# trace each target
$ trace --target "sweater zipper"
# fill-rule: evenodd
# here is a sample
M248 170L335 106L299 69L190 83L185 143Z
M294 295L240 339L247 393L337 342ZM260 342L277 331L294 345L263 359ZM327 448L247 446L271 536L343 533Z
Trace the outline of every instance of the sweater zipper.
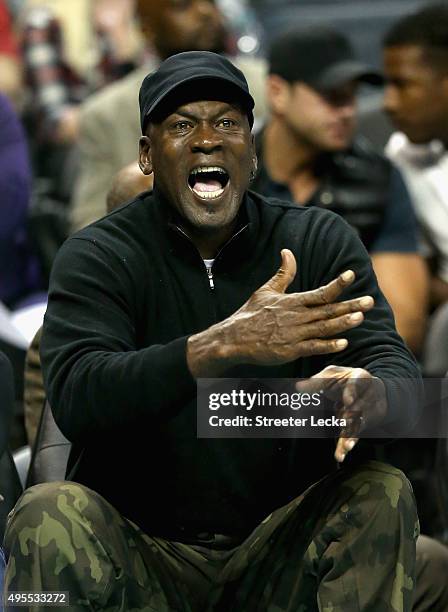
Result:
M211 267L206 267L209 283L211 290L214 290L214 284L213 275Z
M201 259L202 263L206 270L208 282L211 291L214 291L214 280L212 270L207 267L197 248L192 241L188 235L178 226L173 224L173 228L177 231L191 244L198 254Z
M247 224L241 228L225 243L219 251L214 260L214 264L222 253L225 248L238 236L245 230L246 230L249 224ZM213 274L212 269L213 265L210 269L204 264L206 271L210 289L214 291L215 287ZM196 250L203 261L202 257L194 244L188 235L178 226L174 225L177 231L181 233L192 245Z

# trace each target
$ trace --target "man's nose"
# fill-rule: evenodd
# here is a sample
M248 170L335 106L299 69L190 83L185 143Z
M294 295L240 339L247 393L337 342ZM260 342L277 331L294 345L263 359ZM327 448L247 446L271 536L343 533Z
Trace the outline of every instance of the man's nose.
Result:
M202 127L198 127L191 143L192 152L201 152L210 153L221 149L223 144L222 136L209 126Z

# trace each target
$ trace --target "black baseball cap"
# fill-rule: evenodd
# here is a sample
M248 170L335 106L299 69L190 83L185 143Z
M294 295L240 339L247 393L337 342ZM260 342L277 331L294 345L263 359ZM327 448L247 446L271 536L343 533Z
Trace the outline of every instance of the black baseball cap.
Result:
M375 85L383 85L383 77L376 71L356 59L354 51L348 39L342 34L329 27L323 26L309 26L309 27L291 30L281 35L272 42L269 55L269 74L276 74L290 82L301 81L320 91L328 90L353 80L365 82Z
M247 82L243 73L224 56L208 51L189 51L170 56L161 64L157 70L146 76L142 83L139 94L140 116L141 129L144 134L148 120L159 121L173 112L181 105L197 100L216 100L239 104L247 114L250 126L253 126L253 116L254 100L250 94Z

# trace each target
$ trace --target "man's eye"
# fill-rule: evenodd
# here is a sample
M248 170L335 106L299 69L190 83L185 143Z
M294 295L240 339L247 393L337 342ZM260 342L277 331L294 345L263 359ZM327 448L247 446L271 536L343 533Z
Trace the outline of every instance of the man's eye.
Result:
M236 124L236 122L230 119L223 119L221 120L220 120L219 124L221 127L228 128L234 127Z
M190 123L186 121L179 121L174 124L174 129L181 132L188 130L190 126Z

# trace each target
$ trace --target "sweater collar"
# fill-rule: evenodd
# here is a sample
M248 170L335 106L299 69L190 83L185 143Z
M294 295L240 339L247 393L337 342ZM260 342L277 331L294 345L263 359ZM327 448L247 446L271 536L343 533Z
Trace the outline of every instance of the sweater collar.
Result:
M232 236L221 247L219 254L225 253L226 259L230 251L242 258L251 255L256 246L260 223L260 216L257 204L249 192L246 192L238 213L236 226ZM164 195L155 187L152 193L152 207L161 228L164 233L166 238L171 245L179 244L179 239L184 245L189 242L192 248L197 250L193 242L185 233L181 228L181 223L182 219L177 210L173 208Z

